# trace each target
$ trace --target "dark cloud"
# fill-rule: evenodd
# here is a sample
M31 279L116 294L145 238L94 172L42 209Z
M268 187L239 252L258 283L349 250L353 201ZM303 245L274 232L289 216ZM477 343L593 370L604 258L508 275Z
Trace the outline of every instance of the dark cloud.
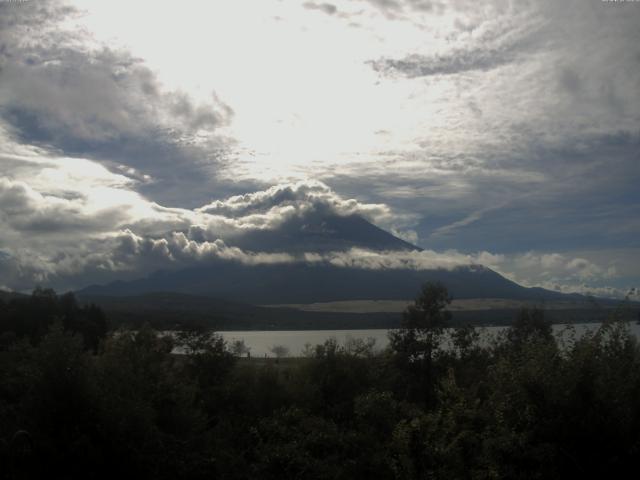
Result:
M507 64L515 62L539 48L542 43L540 36L542 26L533 21L521 25L511 19L504 19L498 16L490 21L485 22L475 35L465 34L464 41L454 42L443 51L432 54L424 54L414 53L398 59L390 58L382 58L368 62L374 70L382 74L395 74L405 76L409 78L426 77L436 75L451 75L469 72L485 72Z
M2 35L0 38L4 41L8 35L9 29L17 29L22 33L37 33L38 29L50 22L56 22L78 14L79 13L76 8L55 0L45 2L2 2L0 5L0 11L2 14L0 17L0 23Z
M559 71L559 79L561 86L569 92L573 94L577 93L581 91L583 86L583 83L577 71L569 67L565 67Z
M45 196L35 191L25 183L0 179L0 203L2 207L0 214L0 223L6 228L10 228L25 235L51 234L62 233L69 236L84 232L96 233L102 231L108 231L128 218L126 210L121 207L109 207L89 213L86 208L86 199L79 195L72 199L62 198L54 196Z
M57 29L57 23L74 10L57 7L53 3L50 16L42 16L42 7L34 12L26 8L23 15L15 14L21 9L14 9L13 19L4 22L2 57L3 90L11 92L11 96L3 101L3 109L38 116L39 130L48 132L53 141L66 130L66 136L79 141L98 142L116 138L123 132L139 132L155 126L163 126L184 134L194 133L200 130L211 130L228 123L233 111L215 97L209 104L195 105L185 93L165 91L153 72L139 59L124 51L116 51L105 46L87 47L91 40L86 33Z
M571 250L579 246L583 248L605 248L638 245L639 222L637 181L640 176L640 164L637 160L640 149L640 135L620 133L615 135L584 135L565 139L563 143L550 145L542 139L523 141L514 148L501 152L492 147L454 158L434 158L425 145L425 150L408 152L387 152L387 156L397 160L388 164L381 158L378 169L353 165L353 173L346 169L340 174L327 173L324 181L338 191L350 190L364 202L385 202L394 211L416 212L421 220L410 226L417 232L420 246L437 250L451 248L466 252L478 249L509 253L527 250ZM396 164L410 164L409 168L400 171ZM392 178L387 174L395 170Z
M516 58L514 52L502 51L489 51L481 49L475 51L458 50L439 56L425 56L414 54L401 59L381 59L369 62L373 69L384 74L397 73L411 78L435 75L445 75L462 73L472 71L486 71L511 62Z
M360 20L356 21L353 19L361 19L371 14L371 9L365 7L373 7L375 11L382 15L388 20L403 20L412 22L417 26L421 27L420 23L416 22L414 18L415 14L430 13L434 13L438 14L444 12L447 6L446 2L442 2L427 0L359 0L350 2L348 6L356 8L343 9L346 2L336 4L324 2L307 1L302 6L307 9L322 12L328 15L349 20L349 27L359 28L364 27Z
M307 9L314 10L318 10L323 12L329 15L333 15L337 12L337 8L335 5L328 3L324 3L306 2L302 5Z
M378 9L387 16L391 18L396 18L396 16L404 13L409 14L412 12L442 12L446 7L446 2L435 1L431 0L365 0L365 1Z

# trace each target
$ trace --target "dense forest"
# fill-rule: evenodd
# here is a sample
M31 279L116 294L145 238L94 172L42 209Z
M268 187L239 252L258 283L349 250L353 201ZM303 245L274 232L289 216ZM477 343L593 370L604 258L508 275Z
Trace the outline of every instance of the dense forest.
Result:
M522 310L508 330L488 344L481 343L474 327L457 327L445 346L445 330L451 319L447 309L450 299L444 286L426 283L414 304L404 312L402 328L391 333L389 349L376 354L371 343L356 340L340 346L333 339L309 349L304 358L266 359L241 358L217 333L198 328L173 337L162 336L148 325L134 331L108 329L108 320L97 306L79 305L72 294L56 295L53 291L38 289L29 297L0 301L0 478L147 478L302 479L617 478L636 468L640 452L640 348L625 323L613 317L596 331L582 336L555 338L542 310ZM180 345L185 354L173 353Z

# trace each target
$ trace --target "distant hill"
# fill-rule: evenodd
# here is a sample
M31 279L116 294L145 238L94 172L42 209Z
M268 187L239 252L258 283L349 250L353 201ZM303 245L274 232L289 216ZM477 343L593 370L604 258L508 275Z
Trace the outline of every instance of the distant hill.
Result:
M93 303L100 306L106 314L112 327L124 326L135 328L147 322L159 329L181 329L187 326L205 326L220 330L296 330L394 328L399 325L400 315L396 312L378 312L371 314L334 312L302 312L296 309L282 307L268 308L235 302L231 302L215 298L166 292L155 292L134 296L105 296L81 294L78 299L83 303Z
M80 297L109 297L142 296L156 292L207 297L231 303L221 304L222 310L241 315L240 310L232 306L233 301L244 305L292 304L362 300L404 300L414 298L423 282L438 281L446 285L455 299L504 299L539 302L585 300L580 294L569 295L538 288L526 288L481 265L469 265L448 269L417 270L413 269L371 269L337 266L324 262L310 263L302 262L248 265L235 261L217 260L180 270L161 270L142 278L130 281L118 281L105 285L95 285L79 290ZM286 221L275 229L252 231L240 237L224 239L226 243L248 251L297 253L310 252L345 251L355 247L379 252L421 250L415 246L390 234L357 215L342 216L320 209ZM255 314L242 309L242 316Z
M27 295L20 293L11 291L1 290L0 291L0 300L7 302L13 299L18 298L23 298L27 296Z
M458 267L452 270L418 270L344 268L325 264L308 264L302 263L248 266L235 262L220 262L176 271L161 271L141 279L125 282L115 282L102 286L92 286L80 291L81 295L125 296L156 292L171 292L196 295L210 296L227 300L255 304L312 303L345 300L360 300L375 299L402 300L415 297L421 284L427 281L439 281L445 284L455 298L498 298L540 301L562 299L568 296L559 293L537 288L525 288L503 277L490 269L479 266Z
M83 295L79 297L80 303L97 303L105 312L112 328L122 327L136 328L147 322L159 329L181 329L191 326L203 326L221 330L319 330L397 328L400 324L402 311L410 301L386 301L334 302L330 304L258 306L226 301L210 297L171 293L156 292L131 296L97 296ZM514 320L520 307L531 306L531 302L524 301L491 299L483 300L456 300L449 308L453 314L452 325L470 324L479 325L508 325ZM605 320L615 306L612 302L598 308L583 301L567 301L545 303L546 317L553 322L568 323ZM633 321L637 318L639 308L636 304L622 312L623 318Z

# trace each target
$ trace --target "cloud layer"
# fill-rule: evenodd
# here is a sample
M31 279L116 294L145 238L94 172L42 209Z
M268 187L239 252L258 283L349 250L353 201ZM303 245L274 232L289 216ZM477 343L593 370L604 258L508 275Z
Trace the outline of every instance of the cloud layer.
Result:
M139 180L138 190L156 199L181 204L191 204L198 201L198 191L217 185L216 173L224 164L224 153L233 141L218 133L219 128L229 125L234 111L212 92L207 103L196 103L186 92L167 89L144 61L125 50L114 49L97 40L85 30L65 26L71 21L81 17L81 11L53 0L53 2L27 2L18 6L4 2L1 6L0 32L2 31L0 99L0 111L3 120L14 136L22 143L42 146L68 155L87 157L98 161L113 171L119 170ZM190 185L190 195L185 197L179 190Z
M48 282L66 288L219 259L246 263L307 261L362 268L448 268L471 263L483 264L519 282L566 291L595 291L619 295L640 282L640 199L638 195L640 131L640 57L639 8L631 2L583 2L362 0L350 2L263 2L250 8L238 1L184 7L136 3L122 19L122 5L45 2L0 2L0 285L21 289ZM347 246L336 251L278 250L271 245L238 248L240 238L260 232L272 232L321 212L342 216L358 215L420 247L423 252L379 252ZM158 21L140 28L152 7Z
M315 215L362 216L375 223L392 222L395 214L387 205L363 203L355 199L345 199L321 182L311 181L279 185L260 191L216 201L195 209L166 208L146 199L130 189L135 180L110 172L91 160L53 157L38 149L26 149L15 145L0 156L10 162L13 178L0 179L0 246L0 269L3 287L29 290L35 284L52 284L63 288L80 287L90 283L143 276L160 269L175 269L219 261L230 261L250 265L302 262L314 264L322 263L344 268L373 269L409 269L418 270L451 269L467 265L484 265L526 285L543 285L559 291L595 292L617 297L624 294L620 289L593 288L588 284L612 278L617 273L614 266L604 266L584 258L532 252L508 255L483 252L469 254L453 250L376 251L359 247L330 251L315 251L302 248L296 251L249 251L233 246L234 240L265 230L277 231L291 219L318 219ZM52 188L51 179L57 179L56 188ZM4 145L12 145L10 139Z

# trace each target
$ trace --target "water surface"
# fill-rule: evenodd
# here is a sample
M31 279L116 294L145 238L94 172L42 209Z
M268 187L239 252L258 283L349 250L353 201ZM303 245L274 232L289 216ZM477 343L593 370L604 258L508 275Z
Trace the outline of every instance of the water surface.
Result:
M366 340L371 338L375 340L375 349L379 351L387 347L389 343L388 335L389 329L371 329L367 330L330 330L276 331L228 331L220 332L224 339L230 343L235 340L243 340L250 349L251 356L274 357L271 348L278 345L288 348L289 356L301 356L307 343L313 346L323 343L330 338L335 339L339 344L343 344L350 339L359 339ZM600 323L581 323L572 325L560 324L553 325L554 334L561 340L568 340L574 331L577 338L589 331L593 331L599 327ZM481 335L481 342L486 345L490 340L509 327L501 326L477 328ZM629 327L631 332L640 340L640 325L630 322Z

